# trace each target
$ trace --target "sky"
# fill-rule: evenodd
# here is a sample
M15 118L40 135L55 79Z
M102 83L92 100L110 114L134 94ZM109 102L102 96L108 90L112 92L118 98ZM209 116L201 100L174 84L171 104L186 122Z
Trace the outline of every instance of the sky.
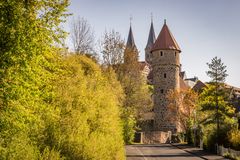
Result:
M186 71L187 77L190 78L196 76L204 82L210 81L206 74L208 67L206 63L216 56L222 59L222 61L227 67L227 72L229 76L226 79L226 83L240 88L240 0L72 0L68 11L73 14L68 20L64 27L66 31L70 31L72 19L80 16L85 18L94 30L96 42L101 39L105 31L113 29L121 34L122 38L126 41L128 35L130 23L130 17L132 17L132 28L136 46L140 52L140 60L144 60L144 49L146 45L150 27L151 17L151 12L153 16L153 21L156 37L157 37L163 25L165 19L170 30L181 48L181 58L182 70ZM67 43L71 49L71 41L68 37Z

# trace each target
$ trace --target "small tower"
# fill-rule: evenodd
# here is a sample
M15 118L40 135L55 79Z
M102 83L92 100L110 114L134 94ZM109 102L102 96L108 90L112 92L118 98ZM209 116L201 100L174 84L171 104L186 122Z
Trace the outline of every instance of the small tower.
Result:
M180 68L180 62L179 58L181 50L173 36L170 31L167 25L165 20L164 24L157 39L151 48L152 58L153 79L154 91L154 131L171 131L175 133L178 130L177 123L169 118L177 114L172 112L171 112L169 116L168 108L167 93L170 90L179 90L180 86L179 76Z
M132 29L131 25L130 24L129 34L128 35L128 39L126 44L126 48L136 48L136 46L134 40Z
M156 40L155 35L153 24L153 22L151 18L151 23L148 39L147 44L145 50L145 61L149 64L151 65L152 64L152 60L151 53L150 54L151 50L151 49L155 41Z
M138 59L138 52L137 48L135 44L132 30L131 24L130 22L130 27L127 41L124 53L124 63L128 63L129 60L129 62L136 61L137 63Z

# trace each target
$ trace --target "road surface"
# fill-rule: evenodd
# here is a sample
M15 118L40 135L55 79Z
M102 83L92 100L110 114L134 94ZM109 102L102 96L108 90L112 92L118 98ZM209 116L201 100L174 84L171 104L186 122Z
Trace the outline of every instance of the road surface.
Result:
M127 145L126 148L126 152L127 160L202 160L202 158L187 152L183 150L173 146L169 144L155 144L153 145Z

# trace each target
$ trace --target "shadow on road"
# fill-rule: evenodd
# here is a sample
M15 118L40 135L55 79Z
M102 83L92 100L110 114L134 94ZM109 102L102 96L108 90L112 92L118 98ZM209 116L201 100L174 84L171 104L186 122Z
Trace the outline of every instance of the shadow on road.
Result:
M178 155L180 154L174 155L175 154L167 155L162 154L160 155L127 155L127 157L137 157L135 158L140 157L146 157L146 158L150 157L161 158L166 157L170 157L174 158L175 156L175 158L180 157L195 157L195 155L183 154L185 155Z

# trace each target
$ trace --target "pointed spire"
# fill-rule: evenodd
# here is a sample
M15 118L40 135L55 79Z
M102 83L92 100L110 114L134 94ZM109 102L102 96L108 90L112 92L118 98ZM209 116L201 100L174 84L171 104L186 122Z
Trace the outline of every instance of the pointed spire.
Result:
M132 19L132 15L130 15L130 26L131 28L133 17Z
M130 24L129 35L128 33L128 38L126 46L128 48L135 48L136 47L135 44L133 35L131 26Z
M175 39L169 29L166 23L166 18L164 21L164 24L160 33L152 48L152 51L157 50L177 50L181 52L181 50Z
M153 45L156 39L153 25L152 13L151 15L151 24L149 33L148 40L146 47L147 48L151 48Z
M151 11L151 23L153 23L153 15Z

